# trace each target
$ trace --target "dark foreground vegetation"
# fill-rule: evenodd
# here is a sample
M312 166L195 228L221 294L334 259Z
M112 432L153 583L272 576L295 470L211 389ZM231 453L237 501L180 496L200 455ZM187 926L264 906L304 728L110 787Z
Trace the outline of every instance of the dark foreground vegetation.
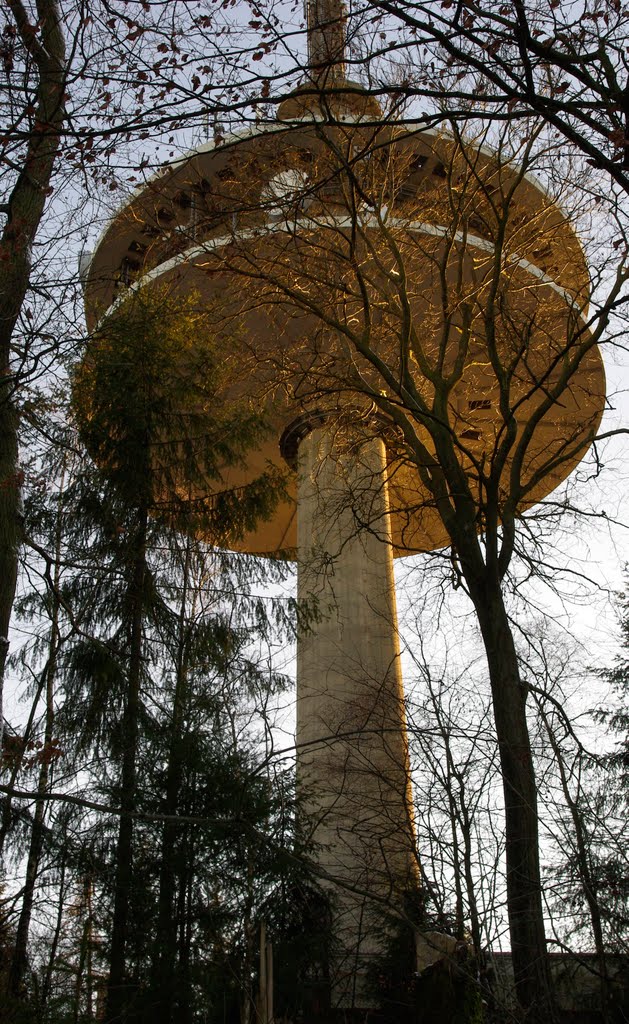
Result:
M307 611L285 598L286 566L223 553L283 496L284 478L267 472L244 493L221 488L222 475L267 428L258 408L215 409L225 349L197 346L207 312L166 295L124 311L104 335L85 336L78 262L115 205L162 164L200 140L221 145L232 128L266 125L292 88L310 74L301 15L265 4L175 0L5 0L0 15L0 176L0 674L2 753L0 784L0 1016L10 1024L232 1024L270 1023L261 1003L260 948L263 930L273 948L275 1020L353 1019L328 1008L331 950L325 897L294 792L292 740L281 740L290 693L286 647ZM615 517L594 491L567 489L524 518L517 472L506 495L499 485L504 436L512 438L520 402L499 364L503 425L491 454L476 459L476 492L460 468L470 452L450 430L449 379L441 372L430 409L394 380L371 396L418 436L432 436L436 461L429 475L452 545L436 557L429 620L435 621L458 591L470 597L485 643L480 672L474 647L464 667L425 657L422 628L409 646L418 684L407 704L423 896L406 923L456 939L463 952L416 976L412 930L371 978L381 1020L618 1024L626 1019L628 746L629 617L621 598L619 652L589 650L585 674L570 643L541 616L539 594L552 585L555 607L590 585L588 560L558 564L547 555L548 534L557 526L573 532L580 515L609 531ZM468 2L397 3L356 4L340 20L347 42L347 71L381 100L383 123L474 137L538 174L558 204L569 207L586 245L594 301L567 334L558 364L569 377L592 340L621 355L626 345L627 207L629 188L627 12L617 0L510 2L490 11ZM499 280L513 253L500 249L511 214L507 202L494 202L491 226L458 221L465 207L459 180L440 166L444 202L460 229L493 231L496 307L506 323L511 313ZM584 956L589 1006L568 1008L548 947L562 957ZM380 225L379 252L396 246L386 224L391 193L373 191L355 203L351 234L359 233L365 202ZM625 429L613 418L592 429L588 484L600 486L605 442ZM334 284L340 310L357 264L349 255L341 274L329 263L320 293ZM421 351L409 351L404 285L396 271L398 335L406 365ZM491 949L519 947L512 999ZM533 866L524 888L505 865L505 847ZM128 256L115 283L121 295L140 265L137 252ZM532 373L532 386L560 410L562 395ZM510 323L526 356L531 323ZM517 720L518 742L505 742L498 723ZM336 168L358 197L352 160ZM257 288L278 286L277 267L267 266ZM450 650L461 644L458 605ZM371 168L383 166L373 149L362 155ZM463 518L449 507L465 491ZM498 685L506 661L511 691ZM580 676L586 697L572 699ZM312 313L329 320L331 304Z

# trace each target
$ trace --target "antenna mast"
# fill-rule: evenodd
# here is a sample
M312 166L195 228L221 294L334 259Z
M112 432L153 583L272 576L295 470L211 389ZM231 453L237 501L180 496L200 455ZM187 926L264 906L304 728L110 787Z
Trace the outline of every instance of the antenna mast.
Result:
M323 79L327 82L345 80L345 67L346 45L345 35L346 9L342 0L304 0L308 37L308 68L318 82Z

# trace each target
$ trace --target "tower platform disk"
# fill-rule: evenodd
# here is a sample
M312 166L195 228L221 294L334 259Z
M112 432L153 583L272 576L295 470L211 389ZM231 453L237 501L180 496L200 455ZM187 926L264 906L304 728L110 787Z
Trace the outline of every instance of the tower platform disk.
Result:
M194 294L214 318L213 337L197 339L224 353L233 382L216 400L246 399L267 411L270 435L249 457L247 469L225 471L225 486L241 486L270 464L283 465L276 443L284 430L301 412L364 409L395 393L395 383L410 366L415 396L410 395L407 410L426 408L457 436L460 462L481 488L479 467L495 459L514 420L519 434L545 404L549 389L565 370L566 336L579 336L583 354L558 405L545 410L524 459L522 510L540 500L576 466L601 415L605 385L600 352L582 344L590 283L581 248L568 220L535 181L502 164L488 151L435 132L409 133L393 126L306 123L248 134L217 147L202 146L149 181L107 227L93 256L86 281L86 307L90 327L106 324L108 313L130 293L165 288L184 297ZM393 426L387 435L393 543L397 554L443 547L449 540L419 481L416 465ZM246 536L238 546L256 553L295 552L294 484L274 518ZM454 383L445 409L436 410L431 374L452 365ZM509 369L508 416L502 408L496 362ZM369 352L362 356L354 341L369 328ZM431 441L417 412L415 431L430 450ZM494 283L498 259L501 280L497 293ZM491 322L486 315L490 299L496 310ZM392 385L382 378L381 364L386 366ZM413 329L402 346L406 321Z

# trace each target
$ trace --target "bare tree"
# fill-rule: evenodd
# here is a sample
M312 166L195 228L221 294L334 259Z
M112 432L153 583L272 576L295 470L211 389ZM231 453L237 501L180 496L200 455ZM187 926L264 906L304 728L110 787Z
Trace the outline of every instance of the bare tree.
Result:
M504 590L523 512L568 474L597 436L604 386L597 344L622 293L624 270L621 266L600 315L585 319L588 283L578 243L553 198L527 178L537 137L532 126L514 154L503 140L501 152L490 157L479 139L464 139L455 125L451 135L410 136L391 127L325 127L298 128L299 146L278 145L276 136L256 144L256 156L269 170L246 176L249 144L237 146L220 182L247 180L237 199L237 227L190 250L186 273L196 283L211 268L211 295L222 294L221 323L248 325L251 347L242 346L239 359L267 393L278 383L301 408L349 415L372 404L386 421L392 508L398 524L394 543L409 550L451 545L454 581L466 588L477 614L487 656L505 797L508 904L518 994L522 1004L545 1020L552 1013L542 911L536 786L526 716L526 686L521 677ZM153 279L177 279L178 271L160 260L159 244L152 253ZM277 189L278 167L292 172L292 187ZM249 231L267 208L274 226ZM308 152L307 170L299 170L302 151ZM340 109L332 106L322 116L337 117Z
M585 157L590 165L602 170L625 192L629 189L629 68L626 55L627 13L617 0L592 0L576 10L571 4L558 0L549 6L530 0L509 0L490 10L476 3L443 2L438 6L418 0L410 4L385 1L354 10L355 31L369 33L372 59L400 65L400 95L420 97L466 119L471 115L513 123L517 119L535 115ZM374 85L378 84L378 71L374 69Z

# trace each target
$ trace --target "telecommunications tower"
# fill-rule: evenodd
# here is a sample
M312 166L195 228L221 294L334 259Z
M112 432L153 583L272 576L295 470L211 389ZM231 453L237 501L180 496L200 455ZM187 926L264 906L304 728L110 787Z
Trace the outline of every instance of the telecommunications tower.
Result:
M543 323L513 376L514 395L519 386L518 431L544 393L530 382L551 373L569 332L581 327L589 286L584 256L571 224L539 183L487 149L435 128L410 129L383 115L379 102L346 76L345 15L338 0L308 3L309 67L301 83L279 106L275 121L201 146L170 164L140 187L104 230L87 271L85 289L88 324L103 331L113 310L131 294L167 288L179 296L195 295L213 313L231 379L219 401L249 401L266 410L271 429L243 467L225 469L225 486L242 486L271 464L292 470L286 499L237 544L244 552L297 557L299 598L317 597L318 620L297 639L297 778L312 825L321 877L331 893L336 950L332 973L332 999L338 1006L362 1005L364 966L382 950L389 913L402 912L405 895L418 884L393 571L394 556L443 548L450 542L433 499L429 500L402 430L385 410L403 369L421 396L430 393L430 366L458 359L457 339L469 328L471 340L448 405L448 427L460 441L461 462L473 472L504 429L504 417L479 313L495 267L491 222L505 196L509 195L509 325L502 309L495 315L505 336L515 320ZM565 391L563 405L542 417L528 451L531 480L542 454L571 438L571 451L529 489L527 506L544 497L573 469L584 452L577 442L601 417L605 383L600 355L593 347ZM403 348L411 323L421 336L423 358ZM452 228L453 195L464 214ZM429 447L430 435L417 418L415 428ZM454 314L448 306L452 292L462 297Z

